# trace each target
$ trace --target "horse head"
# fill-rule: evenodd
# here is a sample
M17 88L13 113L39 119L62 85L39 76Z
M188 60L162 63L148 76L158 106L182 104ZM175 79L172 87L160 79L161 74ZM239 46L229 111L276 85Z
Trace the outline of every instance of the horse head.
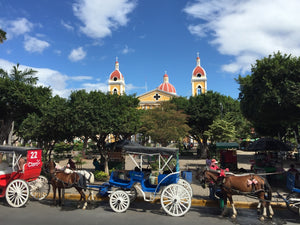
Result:
M55 167L56 165L54 161L50 159L47 163L43 164L45 172L50 174L54 174L55 172Z
M199 181L201 186L204 188L206 187L205 171L207 171L203 168L197 168L196 173L196 174L195 178Z

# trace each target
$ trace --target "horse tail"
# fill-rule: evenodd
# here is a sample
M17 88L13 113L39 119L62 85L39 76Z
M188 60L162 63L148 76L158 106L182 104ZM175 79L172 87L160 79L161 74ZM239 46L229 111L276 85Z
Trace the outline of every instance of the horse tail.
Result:
M93 184L95 181L94 177L94 173L93 172L89 172L90 174L89 183Z
M265 196L267 193L267 196L265 198L267 199L265 200L271 201L272 199L272 190L271 186L267 180L268 179L264 179L264 188L266 193L265 192Z

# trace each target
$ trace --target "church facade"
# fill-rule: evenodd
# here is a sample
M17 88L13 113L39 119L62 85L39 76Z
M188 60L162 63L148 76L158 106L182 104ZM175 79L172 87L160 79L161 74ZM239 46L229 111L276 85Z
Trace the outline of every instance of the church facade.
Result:
M159 106L161 102L165 101L169 101L171 98L178 97L175 87L169 82L169 77L165 71L163 78L163 82L158 87L153 90L147 92L137 96L140 101L139 108L144 109L150 109ZM192 96L200 95L207 92L207 79L205 70L201 67L199 53L196 59L196 67L193 69L191 77L191 88ZM113 94L118 94L120 95L125 94L125 80L122 74L119 69L119 63L116 59L115 65L115 69L110 75L108 85L109 83L109 92Z

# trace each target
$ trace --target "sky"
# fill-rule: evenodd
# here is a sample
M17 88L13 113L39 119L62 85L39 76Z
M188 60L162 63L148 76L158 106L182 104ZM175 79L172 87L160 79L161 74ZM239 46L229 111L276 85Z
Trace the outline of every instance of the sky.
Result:
M51 87L53 94L68 98L71 92L79 89L108 91L108 81L110 73L114 71L117 59L126 84L126 93L139 95L157 88L163 81L163 75L167 73L171 84L176 88L177 95L187 97L191 96L191 80L193 70L196 66L197 52L201 60L201 65L206 71L208 89L236 99L239 94L239 86L235 79L240 75L245 76L251 73L251 67L257 60L277 52L300 56L300 0L147 0L13 0L0 0L0 29L7 32L7 40L0 44L0 67L8 72L19 62L21 70L31 68L37 71L38 85Z

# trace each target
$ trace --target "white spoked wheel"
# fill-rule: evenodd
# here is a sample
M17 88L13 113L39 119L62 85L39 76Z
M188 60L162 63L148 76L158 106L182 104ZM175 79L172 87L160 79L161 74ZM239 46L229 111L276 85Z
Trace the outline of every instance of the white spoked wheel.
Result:
M175 184L171 184L166 187L163 191L161 195L161 204L166 213L172 216L182 216L188 212L190 208L191 204L191 197L187 189L182 186L183 185Z
M193 191L191 186L190 183L185 180L180 178L177 183L181 185L187 189L190 194L191 198L193 195Z
M137 191L135 187L133 186L128 190L130 191L129 195L130 201L131 202L135 201L137 197Z
M21 207L25 205L29 198L29 187L26 181L19 179L15 179L17 180L14 180L8 184L5 194L6 199L9 205L16 208Z
M45 199L48 195L50 191L50 185L46 177L40 175L36 180L29 182L30 191L30 195L36 200L41 200Z
M129 196L125 191L121 190L116 190L118 191L113 192L110 196L109 200L110 206L114 211L120 213L125 212L128 208L130 204L130 200Z

